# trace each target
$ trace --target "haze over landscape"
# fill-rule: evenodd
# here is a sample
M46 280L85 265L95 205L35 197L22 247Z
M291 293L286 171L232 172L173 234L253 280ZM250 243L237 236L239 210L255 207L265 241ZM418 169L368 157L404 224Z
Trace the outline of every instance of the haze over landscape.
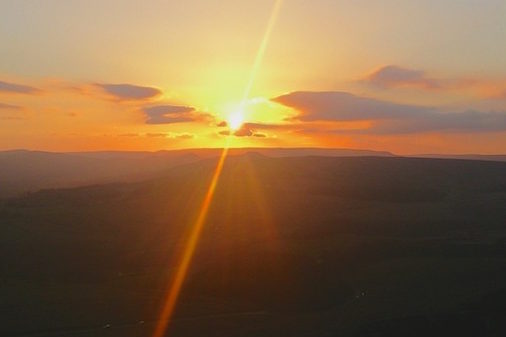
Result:
M501 0L317 1L290 0L86 1L5 1L0 1L0 331L2 337L110 336L135 337L191 336L502 336L506 334L506 60L506 2Z

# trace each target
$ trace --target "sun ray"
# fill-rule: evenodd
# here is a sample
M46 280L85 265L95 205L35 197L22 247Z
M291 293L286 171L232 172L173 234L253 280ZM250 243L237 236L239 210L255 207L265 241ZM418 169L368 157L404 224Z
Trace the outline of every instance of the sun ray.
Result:
M246 85L241 104L243 107L249 96L265 53L266 48L268 44L272 30L277 19L283 0L276 0L271 13L267 26L266 30L264 34L259 48L256 55L250 75L249 80Z
M244 170L244 175L248 190L253 196L253 201L260 219L259 224L262 225L266 240L266 244L275 244L277 241L278 235L272 211L266 199L265 192L262 187L262 182L256 171L255 164L250 158L246 158L245 161L246 168Z
M187 242L184 249L181 260L178 265L175 275L168 290L168 294L164 303L159 320L154 332L153 337L159 337L163 336L169 323L175 308L180 291L185 279L201 233L219 179L228 151L228 147L224 147L214 172L208 189L201 206L198 217L193 226Z
M162 337L165 333L172 317L183 284L185 280L209 210L219 178L221 174L228 152L228 141L222 152L215 169L209 186L199 211L198 216L191 230L188 240L185 245L182 256L176 268L176 271L168 289L166 297L157 323L152 337ZM276 0L274 5L260 46L257 52L247 85L246 85L242 100L238 111L243 111L246 102L249 96L259 68L275 22L283 0ZM239 128L244 120L242 114L234 118L234 127Z
M283 0L276 0L272 9L270 17L259 48L256 54L249 78L244 90L243 95L238 108L229 116L229 125L232 130L238 130L244 122L244 115L246 104L248 100L265 53L266 48L270 39L271 33L278 16Z
M229 117L229 119L228 121L230 129L234 131L238 130L242 126L244 119L244 111L242 110L236 110L238 111L234 111Z

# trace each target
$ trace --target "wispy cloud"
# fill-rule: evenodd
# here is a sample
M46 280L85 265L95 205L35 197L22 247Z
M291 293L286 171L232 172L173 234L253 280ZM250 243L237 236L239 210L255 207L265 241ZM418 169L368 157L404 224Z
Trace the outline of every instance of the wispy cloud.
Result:
M149 138L164 138L168 136L166 133L146 133L145 136Z
M265 123L267 124L259 123L244 123L238 130L234 131L226 130L222 130L217 133L220 135L227 136L232 135L238 137L251 137L266 138L267 134L259 131L268 130L291 130L295 127L291 124L271 124Z
M414 86L429 89L441 88L443 84L442 81L437 79L428 77L424 71L405 68L393 65L387 65L376 70L365 77L362 81L378 87L386 88L408 86Z
M146 116L146 124L167 124L187 122L191 122L197 120L193 114L196 110L192 107L185 106L167 105L158 105L146 107L142 110Z
M243 124L240 128L233 133L234 136L239 137L249 137L253 135L254 134L254 130L247 124Z
M35 94L40 92L41 90L37 88L31 86L13 83L2 81L0 81L0 93L4 92L5 93L29 94Z
M429 113L417 116L415 118L391 120L387 121L376 121L369 129L355 130L347 130L343 133L359 133L382 134L405 134L431 132L477 133L496 132L506 131L506 113L492 112L484 112L469 110L470 111L445 113ZM336 132L344 132L339 130Z
M195 135L188 133L175 133L169 132L167 133L145 133L144 136L150 138L168 138L184 140L187 139L193 139Z
M310 121L323 121L336 123L346 121L371 121L368 127L355 129L345 128L337 128L332 131L342 133L377 134L399 134L433 132L454 132L458 133L479 132L491 132L506 131L506 112L488 112L480 111L444 112L437 108L402 104L358 96L342 92L295 92L272 99L277 102L296 109L299 113L294 119L305 122Z
M453 77L446 78L431 76L427 74L424 70L413 69L392 65L387 65L380 68L361 78L358 82L374 88L385 89L408 88L420 90L446 92L451 91L462 94L465 93L480 98L484 98L501 99L506 98L506 79L501 79Z
M10 104L0 103L0 109L5 110L21 110L22 108L21 106L13 105Z
M174 138L183 140L188 139L193 139L195 136L193 134L187 133L182 133L178 134L172 134L173 139Z
M124 134L120 134L117 136L122 137L137 137L140 135L137 133L122 133Z
M96 86L102 89L106 93L116 99L121 100L145 100L154 98L158 96L162 93L159 89L154 87L142 86L130 84L96 84Z
M412 105L398 104L366 97L357 96L350 93L334 91L319 92L299 91L276 97L272 99L274 101L297 110L300 113L292 119L303 121L349 121L379 119L405 118L413 115L422 114L434 109L432 108Z

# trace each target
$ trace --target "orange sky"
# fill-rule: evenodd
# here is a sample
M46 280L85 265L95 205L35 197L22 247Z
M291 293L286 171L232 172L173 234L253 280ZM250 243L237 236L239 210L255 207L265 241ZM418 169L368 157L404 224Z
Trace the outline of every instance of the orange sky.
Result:
M5 1L0 6L0 39L3 43L0 67L0 149L22 148L55 151L120 150L154 150L196 147L221 147L227 142L232 146L265 147L338 147L383 150L399 153L506 153L506 60L501 56L506 55L506 4L502 1L412 1L400 4L395 1L305 1L299 0L242 2L238 1L157 1L141 6L135 1L95 1L71 2L52 0L43 6L36 2Z

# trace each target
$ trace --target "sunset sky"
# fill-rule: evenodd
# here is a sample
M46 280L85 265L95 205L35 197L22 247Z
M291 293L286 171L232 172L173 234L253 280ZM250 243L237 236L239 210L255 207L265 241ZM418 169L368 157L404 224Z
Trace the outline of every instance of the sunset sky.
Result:
M52 1L7 0L0 3L0 149L30 149L56 151L121 150L154 150L223 146L330 147L383 150L401 154L432 153L506 153L506 0L425 0L396 1L336 0L266 0L244 1L231 0L133 1L122 0Z

